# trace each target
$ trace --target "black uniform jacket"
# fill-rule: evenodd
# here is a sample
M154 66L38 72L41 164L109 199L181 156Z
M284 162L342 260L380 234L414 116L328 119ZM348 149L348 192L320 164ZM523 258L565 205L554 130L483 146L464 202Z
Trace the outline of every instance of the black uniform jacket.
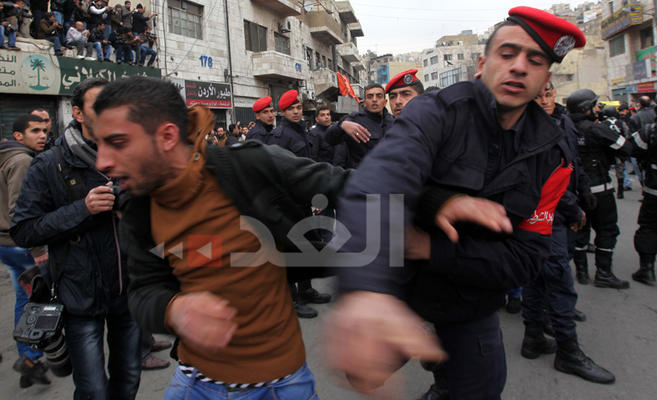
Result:
M346 143L342 142L334 146L328 143L326 139L327 132L330 126L324 126L320 124L316 124L310 129L309 134L311 138L318 148L316 161L327 162L333 165L344 167L346 167L348 157Z
M257 120L255 124L249 131L246 136L246 140L257 140L267 145L271 137L270 133L273 129L273 125L264 124L261 120Z
M331 126L327 131L326 140L329 144L336 145L343 142L347 143L349 158L348 156L348 168L356 168L364 157L370 151L382 140L384 135L394 122L395 118L384 108L383 114L371 113L364 109L359 112L350 114ZM370 140L366 143L357 143L348 136L341 127L341 123L346 120L355 122L365 127L371 134Z
M365 290L392 294L406 299L426 319L440 323L472 321L489 315L503 304L505 289L523 286L535 279L550 251L550 238L555 209L569 182L572 156L563 145L563 132L533 100L527 107L517 135L517 150L513 159L498 168L492 179L486 179L491 138L500 133L494 97L479 79L470 82L462 82L438 92L430 92L415 98L409 102L379 145L369 153L350 179L339 201L338 216L352 235L342 250L353 253L363 252L367 260L364 267L341 268L339 284L342 291ZM458 224L459 242L454 244L440 231L431 231L431 260L420 267L400 268L399 253L403 254L403 240L399 240L400 231L412 221L417 211L432 225L437 208L427 210L417 207L426 183L438 188L426 204L440 205L457 192L490 199L504 205L515 231L509 235L496 234L469 224ZM405 217L389 212L389 206L395 199L389 194L403 194ZM365 194L381 194L379 213L376 198L365 199Z
M286 118L282 118L280 124L272 131L268 144L275 144L290 151L299 157L303 157L315 159L317 151L315 144L310 139L304 127L299 123L294 123Z

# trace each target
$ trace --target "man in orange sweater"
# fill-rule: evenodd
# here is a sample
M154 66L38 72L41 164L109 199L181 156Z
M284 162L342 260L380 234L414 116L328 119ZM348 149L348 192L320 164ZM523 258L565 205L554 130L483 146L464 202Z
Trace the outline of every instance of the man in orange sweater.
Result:
M332 202L349 174L340 168L296 157L279 147L250 142L228 148L206 145L204 137L213 127L211 111L198 107L187 110L175 86L165 81L141 77L133 77L107 85L93 106L99 116L93 130L98 144L97 168L120 180L121 188L136 196L125 201L121 226L122 247L129 256L130 283L129 294L131 312L142 326L154 332L168 332L178 336L177 354L180 364L165 395L166 399L191 398L227 398L238 392L246 399L316 399L314 377L306 365L304 345L287 284L287 273L300 273L298 268L285 269L266 258L237 266L235 253L257 253L267 255L289 248L285 233L300 219L315 194L322 193ZM253 234L259 227L259 220L272 231L276 243L270 243Z

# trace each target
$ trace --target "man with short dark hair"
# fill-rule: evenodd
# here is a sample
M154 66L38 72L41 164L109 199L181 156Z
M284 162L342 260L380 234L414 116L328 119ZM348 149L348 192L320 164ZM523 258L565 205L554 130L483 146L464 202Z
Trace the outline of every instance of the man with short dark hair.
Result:
M39 116L26 114L15 120L13 126L13 136L14 140L0 143L0 261L8 267L15 293L14 326L18 322L28 301L28 297L19 283L18 279L21 274L36 264L41 264L47 261L48 255L45 248L41 246L28 249L17 246L8 233L14 213L15 203L20 191L23 180L35 155L43 150L46 143L46 123ZM22 343L16 342L19 358L12 367L21 374L19 383L21 388L29 387L35 383L50 384L50 380L46 374L47 367L40 359L43 354L39 351L31 349L29 345Z
M122 188L133 194L122 209L121 232L123 247L129 256L130 283L129 292L131 310L142 326L154 332L173 333L178 336L177 353L180 363L165 394L166 399L199 398L317 399L314 378L307 366L301 331L288 290L287 275L299 273L300 268L280 268L267 258L237 257L236 253L263 251L262 255L274 255L272 247L289 248L287 233L309 207L313 196L324 193L331 205L347 176L345 170L294 156L277 146L266 146L254 141L228 147L206 146L205 136L214 128L214 114L204 107L195 106L188 110L175 85L163 80L136 76L109 84L94 105L99 117L93 127L98 146L97 168L120 180ZM240 228L241 221L250 225L256 221L269 229L276 243L260 241L249 229Z
M633 133L639 130L644 126L654 123L657 116L655 112L651 106L651 97L643 95L639 99L639 109L630 119L630 128Z
M158 15L156 12L152 12L147 18L144 14L145 10L142 4L138 4L135 10L132 15L132 31L135 37L142 34L146 31L147 24L150 19Z
M320 105L315 112L315 123L310 129L309 134L317 148L316 161L327 162L337 166L346 167L348 154L346 144L343 142L334 146L328 143L326 139L327 130L331 126L332 120L330 109L328 105Z
M270 145L277 145L288 150L298 157L303 157L316 160L317 150L317 144L313 142L306 131L302 122L303 112L303 107L296 90L291 90L284 93L279 100L279 109L283 117L280 123L271 133ZM317 311L306 303L321 304L328 303L332 297L328 294L322 293L313 288L309 279L297 280L299 281L290 280L290 289L295 309L299 318L313 318L318 315ZM307 209L305 213L309 217L311 210Z
M47 138L45 149L46 150L53 146L55 141L59 136L56 131L52 129L53 122L47 110L41 107L33 109L30 113L31 115L35 115L41 118L46 122Z
M54 15L52 12L49 12L44 15L44 18L41 19L37 29L36 39L44 39L50 41L53 45L54 50L56 56L62 56L63 54L61 49L62 43L59 33L64 27L57 22L56 23Z
M95 168L96 146L90 133L96 116L93 109L93 103L107 81L99 78L91 78L80 83L74 90L72 101L74 119L68 126L54 147L36 157L29 169L17 200L10 234L17 244L24 247L48 245L51 276L59 301L64 305L66 313L65 337L73 369L74 399L135 399L138 390L140 375L140 330L128 309L126 290L127 282L126 259L119 249L118 236L118 215L113 211L116 198L112 186L114 182ZM104 339L106 333L109 350L109 364L105 362Z
M110 41L105 39L105 23L101 21L94 29L92 29L88 39L91 44L95 48L97 57L97 61L102 62L103 60L107 62L111 62L110 55L111 57L112 46L110 43ZM117 55L118 58L118 52Z
M339 281L342 296L328 322L332 333L327 339L331 364L345 371L354 386L365 393L379 386L408 358L440 361L445 358L433 337L424 329L421 317L432 322L449 358L445 363L450 399L500 399L506 379L506 360L497 311L504 303L505 290L525 285L535 279L549 253L553 211L568 185L573 155L558 143L564 134L534 100L551 76L549 69L553 62L560 62L571 48L585 46L585 36L575 25L546 12L526 6L510 9L509 18L494 31L477 66L477 78L417 97L406 106L381 143L367 155L347 183L339 202L338 215L351 236L341 250L348 254L369 248L368 214L373 194L380 194L380 239L378 249L361 268L342 268ZM403 218L399 223L407 227L403 242L394 239L395 215L386 206L394 200L387 194L403 195ZM392 268L401 262L390 255L406 247L406 259L430 260L430 267ZM429 196L440 200L431 208L418 207L428 183L436 189ZM429 234L416 230L412 222L419 223ZM490 208L482 213L482 206Z
M275 113L271 96L266 96L257 100L252 107L256 117L255 125L249 130L246 136L247 140L253 139L261 142L267 144L270 139L271 132L274 128L275 118Z
M358 112L351 113L329 128L326 135L326 139L329 144L334 145L345 142L349 150L348 167L353 168L357 167L367 153L377 145L383 138L384 134L392 125L395 119L386 109L385 89L380 84L370 84L365 89L364 109Z

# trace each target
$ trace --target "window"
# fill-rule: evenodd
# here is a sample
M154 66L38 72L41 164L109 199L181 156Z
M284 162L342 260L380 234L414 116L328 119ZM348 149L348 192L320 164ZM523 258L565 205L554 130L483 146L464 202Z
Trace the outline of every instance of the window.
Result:
M464 60L464 54L460 53L458 54L457 55L457 60Z
M430 75L429 74L425 74L424 77L425 82L428 81L429 81L430 77Z
M423 66L426 67L428 66L428 60L426 59L424 60L423 61Z
M653 46L654 44L652 27L650 27L640 31L641 45L641 49L644 49Z
M267 28L265 27L246 20L244 20L244 27L246 50L257 52L266 51L267 49Z
M432 56L434 57L431 57L430 61L431 65L433 65L437 63L438 61L438 57L436 56Z
M290 49L290 39L285 36L281 34L275 32L274 34L275 42L275 48L276 52L277 52L289 55L291 54Z
M432 74L431 72L431 80L437 80L438 78L438 74L437 72L433 72Z
M461 71L460 67L452 70L440 74L440 87L446 87L451 85L460 81Z
M452 54L445 54L444 57L444 61L448 61L452 60Z
M199 5L183 0L168 0L169 31L172 33L181 35L197 39L202 39L202 30L203 6Z
M625 53L625 45L624 36L622 33L621 35L617 37L610 40L609 43L609 49L610 57L614 57Z

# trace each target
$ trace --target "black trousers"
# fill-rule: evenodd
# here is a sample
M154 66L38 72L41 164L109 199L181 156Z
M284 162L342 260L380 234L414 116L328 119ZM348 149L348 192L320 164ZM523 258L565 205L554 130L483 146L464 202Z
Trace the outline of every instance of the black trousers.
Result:
M545 263L538 278L529 285L523 288L522 316L524 320L540 324L544 324L544 309L547 301L549 317L555 332L555 337L560 343L576 336L576 328L574 320L574 311L577 300L577 294L574 289L571 267L569 263L568 240L568 229L562 225L553 226L551 253Z
M459 324L435 324L436 332L445 350L450 355L444 367L447 377L449 395L451 400L491 400L500 399L506 382L507 371L503 339L497 312L480 320Z
M583 249L588 245L590 238L592 227L596 234L594 243L598 249L605 251L613 251L617 241L617 237L620 233L617 223L618 220L616 202L613 189L605 192L595 194L598 204L595 210L585 210L587 214L587 221L585 227L577 233L576 244L576 248Z
M639 227L635 234L634 241L635 248L639 254L657 254L657 197L647 193L644 193L644 198L639 212L638 221Z

